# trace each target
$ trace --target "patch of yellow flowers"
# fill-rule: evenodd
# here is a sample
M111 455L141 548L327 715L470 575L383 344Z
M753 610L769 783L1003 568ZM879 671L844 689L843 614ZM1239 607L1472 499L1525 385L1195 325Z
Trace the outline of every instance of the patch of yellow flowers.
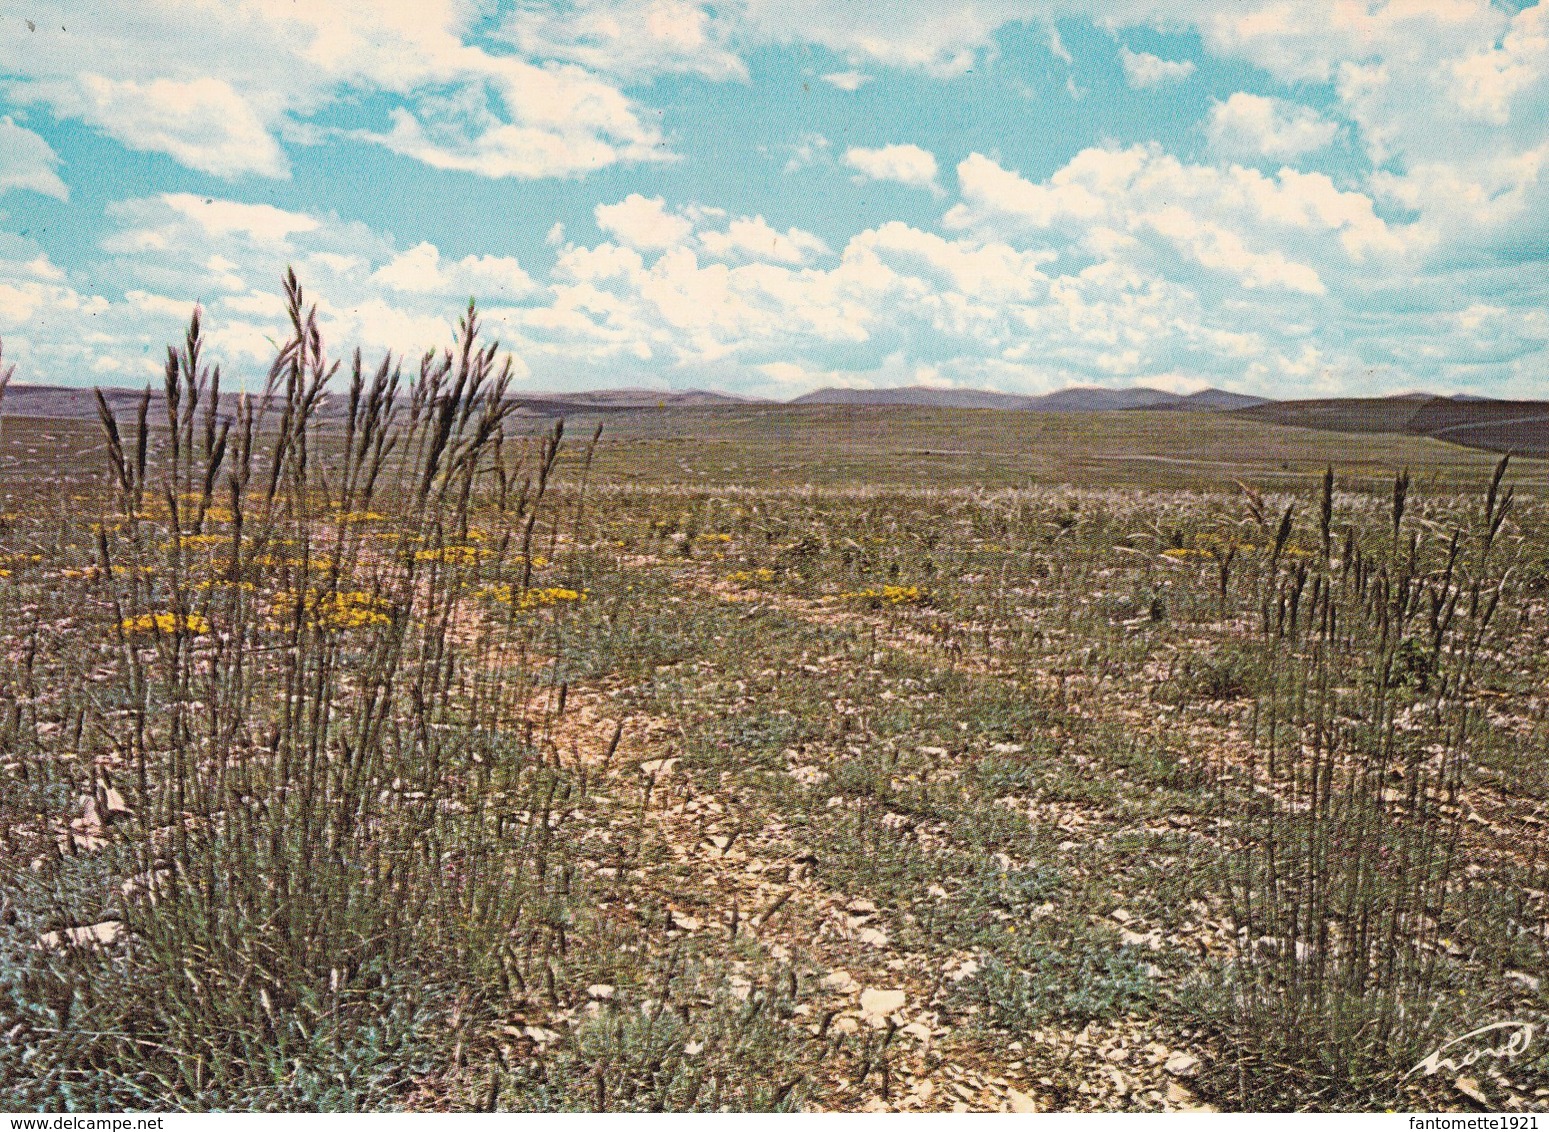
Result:
M192 589L199 591L210 591L214 590L231 591L246 593L253 593L257 591L257 585L250 581L240 581L234 582L224 579L205 579L194 583Z
M36 554L13 553L15 554L0 554L0 578L11 577L13 572L9 567L18 566L36 565L42 563L42 555Z
M181 629L192 635L200 635L210 632L210 622L199 613L188 613L181 616L169 611L153 612L125 618L120 623L120 629L127 635L133 636L154 635L173 635Z
M750 584L756 582L772 582L777 576L776 570L766 567L761 567L754 570L735 571L727 576L727 582L735 584Z
M473 546L454 544L435 549L418 550L414 555L415 562L435 562L456 566L472 566L488 556L489 551Z
M299 599L308 624L316 628L345 630L390 623L390 602L364 591L343 591L327 594L310 591ZM298 599L296 594L282 593L276 596L270 628L283 629L294 617Z
M842 600L898 606L898 605L917 604L923 600L924 594L920 587L912 585L885 585L837 595Z
M481 588L478 595L502 604L514 605L518 610L527 610L567 603L584 602L587 596L585 592L563 587L534 588L523 590L504 583L499 583Z
M137 576L148 577L155 575L155 567L147 565L132 567L124 565L112 565L110 572L113 577ZM94 565L80 568L65 568L60 571L60 576L69 579L94 578L102 575L101 567Z
M1193 559L1220 561L1230 554L1252 554L1260 550L1257 545L1242 540L1230 533L1220 533L1212 531L1202 531L1192 539L1192 546L1172 546L1161 551L1162 556L1177 561Z

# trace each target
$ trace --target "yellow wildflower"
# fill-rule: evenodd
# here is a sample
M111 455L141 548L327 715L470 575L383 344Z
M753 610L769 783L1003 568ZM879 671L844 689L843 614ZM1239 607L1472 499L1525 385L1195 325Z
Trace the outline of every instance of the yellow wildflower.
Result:
M13 554L0 554L0 578L7 578L13 576L12 566L22 566L41 564L42 556L37 554L29 554L15 553Z
M154 575L156 569L151 566L130 567L123 565L115 565L111 567L111 576L120 577L135 575L146 577ZM65 568L60 571L61 576L74 579L83 578L94 578L103 574L99 566L91 565L80 568Z
M737 571L727 576L727 581L734 584L749 584L755 582L772 582L777 576L776 570L766 567L761 567L751 571Z
M885 585L879 588L869 588L860 591L840 593L839 599L857 601L874 605L886 604L891 605L917 604L923 599L924 593L918 586Z
M586 592L562 587L550 587L521 590L503 582L481 588L477 595L502 604L511 604L522 611L564 603L586 601Z
M482 558L487 557L488 552L473 546L454 544L440 548L417 551L414 556L416 562L438 562L449 565L464 566L476 565Z
M583 592L563 587L549 587L540 589L530 589L521 594L517 604L518 608L527 609L567 602L578 602L586 600L586 596Z
M120 628L126 635L171 635L182 629L193 635L200 635L209 632L210 624L206 618L197 613L188 613L180 617L171 611L141 614L123 619L120 623Z
M364 591L344 591L323 595L312 589L300 599L308 626L327 630L350 629L389 623L390 602ZM290 593L276 594L270 628L280 629L291 623L296 611L297 595Z

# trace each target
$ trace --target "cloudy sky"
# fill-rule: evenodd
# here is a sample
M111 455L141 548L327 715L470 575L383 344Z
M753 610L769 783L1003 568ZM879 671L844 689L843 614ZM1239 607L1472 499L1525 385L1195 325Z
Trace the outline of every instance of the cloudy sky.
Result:
M1036 393L1072 384L1215 386L1285 397L1428 390L1549 397L1549 1L1114 0L884 0L413 0L136 0L131 4L6 0L0 7L0 338L22 381L141 385L195 302L203 303L228 375L256 382L281 331L280 274L291 264L320 305L332 347L419 352L447 341L458 307L475 297L530 388L705 387L783 398L823 385L944 384Z

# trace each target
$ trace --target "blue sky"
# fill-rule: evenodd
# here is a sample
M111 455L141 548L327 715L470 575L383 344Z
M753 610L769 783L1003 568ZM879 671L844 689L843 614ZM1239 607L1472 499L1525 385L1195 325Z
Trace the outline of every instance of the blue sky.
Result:
M230 380L257 382L282 324L278 280L290 264L319 303L331 346L417 355L447 342L459 307L475 296L529 388L703 387L783 399L823 385L935 384L1036 393L1075 384L1219 387L1283 397L1415 390L1549 397L1549 7L1466 0L1180 2L745 0L520 0L516 3L247 0L109 5L18 0L0 13L0 338L20 381L138 385L158 372L165 345L200 302Z

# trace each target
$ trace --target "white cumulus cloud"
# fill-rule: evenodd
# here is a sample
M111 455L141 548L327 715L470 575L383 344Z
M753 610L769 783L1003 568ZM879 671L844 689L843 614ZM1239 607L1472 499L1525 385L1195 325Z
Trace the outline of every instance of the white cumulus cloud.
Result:
M149 0L127 7L63 0L9 58L1 88L15 103L44 105L58 117L79 120L133 149L165 154L187 167L222 177L287 175L289 166L280 138L327 140L333 129L314 123L319 111L371 95L387 96L386 121L353 134L433 166L497 177L565 176L613 164L669 158L658 125L602 71L580 67L554 43L533 59L485 48L473 37L480 11L462 0L362 5L333 0L297 4L234 0L193 15L177 0ZM664 0L641 9L644 32L693 53L691 5ZM641 38L629 32L621 40L637 45Z
M596 71L635 78L667 73L694 73L712 80L746 80L749 76L743 60L727 45L731 28L727 21L715 19L705 6L688 0L571 0L553 5L520 7L506 19L501 33L531 56L568 60Z
M1272 178L1250 168L1187 165L1155 146L1085 149L1045 182L1032 182L981 155L973 154L957 168L964 199L944 217L948 228L1001 232L1047 232L1051 240L1062 236L1106 257L1127 248L1147 247L1237 279L1243 286L1319 294L1326 288L1317 265L1347 273L1370 260L1402 256L1406 244L1377 214L1370 197L1338 189L1327 176L1284 169Z
M426 350L449 344L459 310L474 296L493 335L513 339L521 305L532 300L536 286L514 258L479 254L451 260L426 241L404 249L358 222L252 203L174 193L114 203L107 212L113 229L101 244L107 259L94 268L95 288L89 290L58 269L29 241L0 231L0 334L22 380L73 384L89 379L136 384L154 375L166 343L176 340L196 303L203 304L212 350L234 383L255 387L286 332L280 275L291 264L319 310L325 342L340 352L359 345L369 354L390 350L413 359Z
M634 192L617 204L596 206L594 213L598 226L634 249L661 250L681 244L693 230L692 222L681 215L668 211L662 198L647 198Z
M898 0L885 4L864 4L841 0L746 0L743 11L744 35L756 41L819 44L853 60L920 70L938 77L954 77L967 71L993 49L993 34L1009 19L1040 19L1048 6L1007 0L963 0L945 5L937 0Z
M271 177L287 176L289 167L280 146L251 103L226 82L209 76L182 80L159 78L144 82L83 72L68 82L45 82L26 89L23 96L46 101L56 114L76 118L99 129L133 150L165 153L189 168L224 177L250 173Z
M704 231L699 234L700 243L709 254L718 258L762 259L785 264L800 264L814 257L833 254L824 240L811 233L792 226L782 233L769 224L762 216L734 218L725 231Z
M1000 158L975 154L956 166L959 196L937 226L877 216L842 234L814 198L792 198L809 212L733 197L725 213L690 203L689 189L625 184L596 207L596 247L570 212L533 219L557 261L542 279L511 256L439 248L414 230L397 239L347 217L264 205L258 193L152 195L108 206L99 250L59 267L38 244L0 228L0 333L34 378L140 380L195 299L203 300L227 356L259 372L280 321L277 273L292 262L321 302L330 341L418 351L444 341L469 293L539 380L617 384L632 380L794 391L804 382L942 381L1032 390L1071 381L1205 381L1278 393L1402 386L1543 387L1549 293L1538 277L1549 224L1549 4L1466 0L1317 4L1256 0L1210 7L1173 0L976 0L860 5L831 0L523 0L504 11L463 0L363 5L334 0L227 0L197 10L175 0L112 6L60 0L6 58L0 96L28 114L0 120L0 191L66 194L56 154L25 124L64 118L214 177L285 177L298 145L347 145L340 133L441 169L512 179L585 176L597 170L675 159L669 143L696 130L677 94L706 82L765 82L764 62L805 69L818 92L887 83L912 97L962 97L1012 24L1048 43L1075 87L1093 55L1053 29L1088 19L1117 42L1127 28L1199 35L1200 63L1121 48L1095 65L1120 68L1132 88L1153 90L1243 63L1317 106L1240 91L1205 112L1201 157L1080 137L1054 172L1025 177ZM847 147L857 123L777 121L765 154L799 174L785 185L815 191L836 171L943 194L936 156L920 146ZM1333 179L1294 166L1344 137L1370 160ZM759 56L770 44L826 50ZM650 84L659 75L691 75L688 84Z
M1225 102L1214 102L1206 124L1207 133L1214 150L1226 155L1289 159L1324 148L1338 135L1338 124L1325 119L1312 108L1280 99L1236 91Z
M318 217L271 206L181 193L167 193L152 197L111 203L106 212L118 225L101 240L101 248L121 262L135 262L147 282L175 279L195 281L195 294L228 290L243 279L235 264L278 263L300 254L303 245L296 237L316 236L325 225ZM318 249L342 254L342 248ZM364 233L364 226L355 225L351 230ZM176 262L179 255L188 257L184 264Z
M871 76L855 70L840 71L821 75L822 80L840 90L853 93L871 80Z
M465 293L487 303L526 296L535 289L535 283L514 257L468 255L459 261L443 264L439 249L426 240L397 255L371 275L372 280L395 291L428 294Z
M1121 48L1120 55L1122 65L1128 84L1138 90L1187 79L1196 71L1196 65L1190 60L1172 61L1146 52L1134 52L1126 48Z
M935 182L938 170L936 158L932 153L914 144L891 144L879 148L851 147L844 153L843 162L867 179L892 182L940 191Z
M68 201L68 189L55 170L60 162L54 151L41 136L15 123L11 117L0 117L0 195L9 190L24 189Z

